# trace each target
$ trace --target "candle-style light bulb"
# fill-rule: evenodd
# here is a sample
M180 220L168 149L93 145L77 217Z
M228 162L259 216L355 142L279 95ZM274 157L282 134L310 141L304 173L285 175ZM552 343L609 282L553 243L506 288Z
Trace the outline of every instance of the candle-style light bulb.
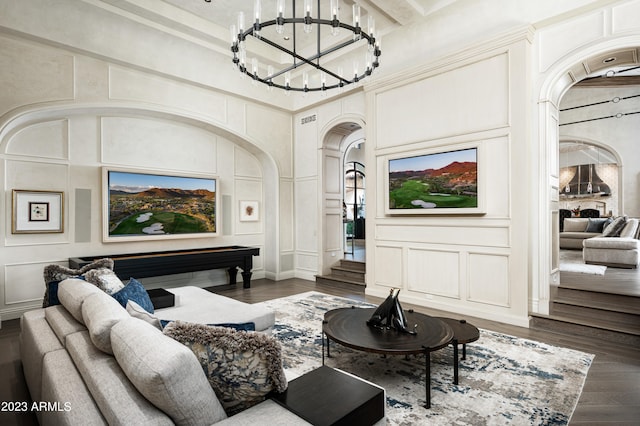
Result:
M285 4L285 0L278 0L276 6L276 31L279 35L284 33L284 22Z
M261 0L255 0L254 5L254 20L253 27L254 31L253 33L255 37L260 38L261 23Z
M360 7L357 3L352 6L353 16L353 25L356 29L356 31L354 34L354 40L358 41L361 37L360 30Z
M312 9L312 4L311 0L305 0L304 3L304 14L305 12L304 21L305 19L303 29L305 33L310 33L312 29L311 21Z
M331 22L332 20L332 25L331 34L335 36L339 34L339 7L338 0L331 0L330 9L331 14L330 17Z

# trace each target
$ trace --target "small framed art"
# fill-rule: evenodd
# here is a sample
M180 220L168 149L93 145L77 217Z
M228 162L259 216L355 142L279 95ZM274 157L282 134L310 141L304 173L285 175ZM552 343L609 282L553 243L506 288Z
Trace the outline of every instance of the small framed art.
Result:
M62 233L64 220L63 208L64 204L64 196L63 192L52 191L24 190L13 190L12 203L12 234L27 233Z
M240 221L259 221L259 205L258 201L240 201Z

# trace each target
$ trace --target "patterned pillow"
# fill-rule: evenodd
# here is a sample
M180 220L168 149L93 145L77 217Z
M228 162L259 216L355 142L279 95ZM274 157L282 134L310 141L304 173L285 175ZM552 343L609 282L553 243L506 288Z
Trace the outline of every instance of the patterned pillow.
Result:
M86 281L95 285L108 294L111 295L121 290L125 286L122 282L112 270L107 268L99 268L97 269L92 269L85 274L85 279Z
M625 227L627 218L624 216L620 216L615 219L608 225L604 228L602 236L605 237L615 237L619 236L623 228Z
M227 415L233 415L264 400L266 395L272 391L283 392L287 387L287 381L283 370L280 344L275 338L261 333L238 331L228 328L176 321L168 323L162 332L190 348L196 355L213 389L223 406Z
M56 264L47 265L44 269L43 274L45 285L45 293L43 299L43 308L46 307L60 304L57 293L58 293L58 284L68 278L77 278L84 279L83 274L93 269L104 268L113 269L114 265L114 261L112 259L104 258L95 261L79 269L72 269Z
M154 313L154 309L150 298L146 290L142 284L134 278L130 278L129 282L119 291L111 295L126 309L127 302L131 300L135 302L146 311L150 313Z
M255 322L246 322L244 323L227 323L209 324L205 324L209 326L224 327L233 329L239 331L255 331ZM165 327L170 323L174 322L174 320L167 320L159 319L161 330Z

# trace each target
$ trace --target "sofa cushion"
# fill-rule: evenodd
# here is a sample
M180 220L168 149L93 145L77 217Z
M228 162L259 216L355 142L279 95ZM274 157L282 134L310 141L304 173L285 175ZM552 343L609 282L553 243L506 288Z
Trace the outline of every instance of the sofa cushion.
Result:
M564 232L585 232L586 229L589 222L587 218L566 218L564 221Z
M99 268L104 268L113 269L114 263L112 259L105 258L97 260L79 269L72 269L56 264L48 265L44 267L43 274L45 285L45 292L43 300L43 307L55 305L60 303L57 295L59 283L69 278L79 277L91 270Z
M108 294L111 295L121 290L125 286L124 284L111 269L105 268L96 268L85 273L85 280L95 285Z
M39 423L43 425L68 426L81 425L85 426L104 425L108 424L102 415L75 366L70 356L66 350L60 350L45 354L42 363L42 396L36 401L43 401L58 402L62 408L58 410L44 410L39 413L41 418Z
M126 305L126 310L132 317L140 319L150 324L159 330L162 330L163 327L160 320L154 315L150 313L144 309L138 304L135 301L129 300Z
M88 296L99 293L104 295L104 292L94 285L86 282L86 281L75 278L70 278L60 282L58 294L61 303L75 319L85 325L82 313L82 305L84 301Z
M615 238L597 237L589 239L583 241L583 247L588 248L596 249L617 250L638 250L640 247L640 240L632 238Z
M162 332L190 348L196 355L211 385L229 416L264 401L266 395L272 391L283 392L287 387L287 381L283 370L280 344L274 337L260 333L238 331L228 328L181 322L168 323Z
M111 332L111 342L115 358L126 375L140 393L158 408L168 414L177 425L209 425L227 417L203 373L199 363L192 351L176 341L167 337L160 331L149 324L136 318L129 318L114 325Z
M101 292L87 297L82 305L82 311L84 322L88 328L91 339L96 347L102 351L109 354L113 354L111 343L111 328L119 321L130 318L130 316L122 306L114 299L105 293Z
M622 238L637 238L637 234L639 225L639 220L635 218L629 218L626 222L625 226L620 232L619 236Z
M51 306L44 310L46 319L49 325L56 335L62 344L66 347L66 337L77 332L86 330L86 327L75 319L61 304L56 306Z
M149 313L154 313L153 305L149 296L146 290L142 284L134 278L130 278L129 282L119 291L111 295L124 307L126 307L128 301L132 300Z
M170 418L141 395L126 376L113 356L103 353L94 346L88 332L84 331L68 337L68 351L85 383L102 414L110 425L121 425L125 424L138 425L146 424L161 425L172 425L173 423Z
M44 308L25 312L21 318L20 325L21 330L20 339L20 354L25 378L31 397L33 401L39 401L43 400L41 395L42 383L42 365L43 357L46 353L55 351L62 350L63 346L47 322Z
M621 216L616 218L608 225L604 229L602 235L604 237L618 237L625 226L627 218L625 216Z

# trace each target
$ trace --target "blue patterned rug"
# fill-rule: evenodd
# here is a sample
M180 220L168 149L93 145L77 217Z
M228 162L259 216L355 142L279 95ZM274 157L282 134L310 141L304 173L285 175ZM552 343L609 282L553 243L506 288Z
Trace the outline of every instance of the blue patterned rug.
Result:
M480 340L467 345L467 358L460 363L459 385L453 385L452 350L451 346L431 354L432 386L431 409L426 409L424 383L425 378L424 357L384 356L357 351L332 343L331 358L325 358L326 365L341 369L375 383L385 388L387 401L386 414L388 425L559 425L568 424L580 396L593 355L490 331L480 329ZM322 365L321 321L326 310L350 306L371 308L370 304L314 292L310 292L261 303L276 311L274 334L282 343L285 370L298 376Z

